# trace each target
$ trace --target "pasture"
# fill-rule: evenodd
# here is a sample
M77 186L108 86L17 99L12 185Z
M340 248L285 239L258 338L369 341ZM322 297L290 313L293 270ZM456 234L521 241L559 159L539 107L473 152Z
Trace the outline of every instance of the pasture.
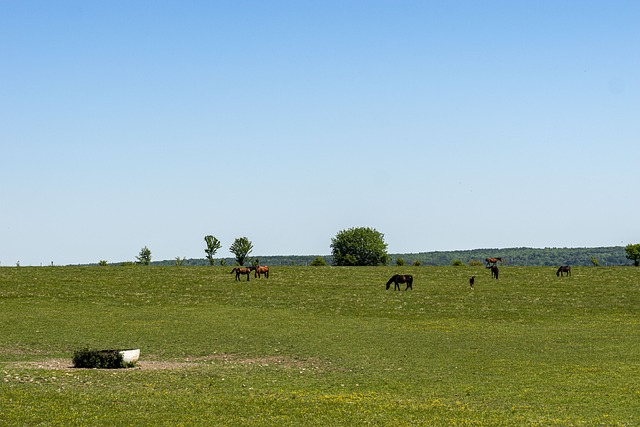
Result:
M500 267L500 280L493 280L485 267L272 267L270 278L236 282L230 267L108 267L0 267L0 425L124 425L335 426L358 425L389 426L635 426L640 425L640 267L574 267L570 277L556 277L556 267ZM70 368L73 351L83 348L141 348L140 360L135 368L120 370L84 370ZM385 283L395 273L414 275L413 291L385 291ZM476 275L475 290L470 290L469 277Z

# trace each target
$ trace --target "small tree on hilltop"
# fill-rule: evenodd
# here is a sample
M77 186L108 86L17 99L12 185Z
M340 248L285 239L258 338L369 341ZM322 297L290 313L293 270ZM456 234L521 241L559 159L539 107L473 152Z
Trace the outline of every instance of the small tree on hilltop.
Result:
M213 266L215 261L214 256L218 249L220 249L221 245L220 241L212 235L208 235L204 237L205 243L206 241L207 248L205 249L206 257L211 265Z
M634 266L638 267L639 265L640 267L640 244L629 244L625 247L626 257L634 262Z
M247 257L252 250L253 246L251 242L245 237L235 239L229 250L229 251L235 255L237 265L243 266Z
M151 261L151 253L150 249L146 246L141 249L141 250L139 254L136 258L137 258L139 264L144 265L149 265Z
M333 260L334 265L341 266L368 266L387 265L389 261L389 256L387 253L387 245L384 241L384 235L376 230L371 228L360 227L340 231L332 240L331 244Z

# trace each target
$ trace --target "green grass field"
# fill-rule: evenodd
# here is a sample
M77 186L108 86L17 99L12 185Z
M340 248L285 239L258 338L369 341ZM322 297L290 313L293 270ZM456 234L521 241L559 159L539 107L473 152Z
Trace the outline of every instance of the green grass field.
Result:
M572 277L556 278L555 268L502 266L498 282L483 267L289 267L273 268L269 279L236 282L228 267L113 267L0 267L0 425L110 425L349 426L353 425L498 426L640 426L640 267L574 268ZM84 370L70 368L73 351L83 348L141 348L141 359L135 368L119 370ZM414 274L414 291L385 291L384 283L394 273ZM476 274L476 289L472 292L467 281Z

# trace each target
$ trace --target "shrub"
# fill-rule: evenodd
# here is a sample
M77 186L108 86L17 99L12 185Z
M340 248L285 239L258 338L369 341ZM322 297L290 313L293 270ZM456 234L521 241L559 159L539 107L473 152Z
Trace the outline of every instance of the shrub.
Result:
M399 266L404 266L405 264L405 262L403 258L397 258L396 261L396 265Z
M76 368L87 368L110 369L114 369L132 367L134 363L125 363L123 360L123 355L117 350L92 350L85 348L74 352L73 359L73 366Z
M318 256L309 264L312 266L327 266L327 263L323 257Z
M452 266L462 266L464 265L462 261L458 259L454 259L452 262Z
M412 265L417 267L421 265L421 261L420 260L416 260L412 263L414 264Z
M475 267L479 266L483 266L483 263L481 261L477 260L470 260L469 262L469 266L475 266Z

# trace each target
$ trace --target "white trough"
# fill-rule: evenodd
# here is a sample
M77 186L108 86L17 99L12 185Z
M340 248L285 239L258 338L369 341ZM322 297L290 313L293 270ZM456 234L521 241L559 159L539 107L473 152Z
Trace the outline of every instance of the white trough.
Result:
M136 363L139 358L140 353L140 349L128 349L124 350L118 350L119 352L123 357L123 362L126 363Z

